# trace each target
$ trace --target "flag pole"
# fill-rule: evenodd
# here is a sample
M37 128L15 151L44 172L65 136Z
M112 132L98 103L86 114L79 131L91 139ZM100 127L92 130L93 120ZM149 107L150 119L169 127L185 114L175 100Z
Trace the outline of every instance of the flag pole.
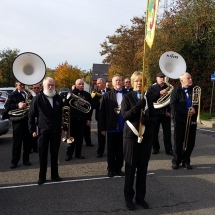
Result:
M147 2L146 16L145 21L145 34L144 38L143 53L143 62L142 77L142 90L141 88L142 99L144 96L145 80L145 75L146 59L146 36L147 24L148 10L149 0ZM145 129L140 121L139 126L139 130L138 143L141 143L142 141L142 130ZM141 111L140 118L142 118L142 114L143 112L141 108Z
M142 81L142 91L141 89L142 98L144 98L145 80L146 80L145 75L146 77L146 72L147 66L146 68L147 60L147 43L150 49L151 48L153 43L154 37L155 28L157 15L158 7L158 0L148 0L147 3L146 15L145 24L145 34L144 38L143 57L143 62ZM142 136L145 130L145 126L140 123L139 126L138 143L141 143L143 138ZM150 24L150 35L148 35L148 27L149 21L151 21ZM142 118L143 110L141 110L141 113L140 118ZM149 19L149 15L154 19L150 20ZM146 40L146 38L148 40L148 44ZM149 8L150 10L150 15L149 12Z

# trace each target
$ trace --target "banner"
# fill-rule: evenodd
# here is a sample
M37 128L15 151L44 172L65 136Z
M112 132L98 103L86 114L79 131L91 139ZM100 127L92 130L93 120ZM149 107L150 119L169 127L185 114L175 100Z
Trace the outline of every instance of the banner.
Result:
M155 29L157 16L159 0L148 0L148 4L146 20L146 29L145 38L148 45L151 49L153 42L155 33Z

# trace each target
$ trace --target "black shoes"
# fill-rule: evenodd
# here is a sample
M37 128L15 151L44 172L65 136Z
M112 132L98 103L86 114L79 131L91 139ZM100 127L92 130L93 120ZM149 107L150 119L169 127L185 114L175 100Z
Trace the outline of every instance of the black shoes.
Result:
M112 171L108 171L108 177L114 177L114 172Z
M179 166L175 164L172 164L172 169L177 170Z
M65 159L65 161L70 161L72 158L72 156L67 156Z
M17 164L11 164L10 167L10 169L14 169L17 168Z
M130 201L125 200L127 201L125 201L127 209L130 210L134 210L135 209L135 205L132 200Z
M181 165L183 166L183 167L190 170L194 168L189 164L185 164L187 163Z
M169 151L167 151L166 154L169 155L173 156L173 151L171 150Z
M93 144L88 144L85 146L93 147L95 145Z
M24 162L22 163L26 166L31 166L31 163L29 162Z
M75 158L84 159L85 159L85 157L81 155L77 156L75 156Z
M53 177L51 178L52 180L57 182L62 181L62 178L58 176L59 177Z
M159 152L159 150L153 150L152 154L158 154Z
M103 155L101 154L97 154L97 158L102 158Z
M46 179L38 179L38 183L37 181L38 185L41 185L45 183L46 181Z
M142 207L144 209L149 209L149 204L144 200L140 201L136 199L136 203Z
M120 176L125 176L125 173L120 170L114 173L117 175Z

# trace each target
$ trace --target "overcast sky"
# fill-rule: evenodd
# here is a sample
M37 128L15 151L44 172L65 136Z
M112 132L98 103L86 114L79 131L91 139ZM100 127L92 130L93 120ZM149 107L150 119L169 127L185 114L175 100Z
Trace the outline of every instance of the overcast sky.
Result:
M100 44L103 43L108 35L113 35L115 31L121 24L126 25L131 25L130 19L136 16L142 16L146 10L147 0L4 0L0 0L0 51L4 50L8 48L13 49L19 49L20 53L27 52L34 52L43 58L47 67L54 69L60 64L66 61L70 64L88 72L92 67L93 63L102 63L103 57L99 53L101 50Z

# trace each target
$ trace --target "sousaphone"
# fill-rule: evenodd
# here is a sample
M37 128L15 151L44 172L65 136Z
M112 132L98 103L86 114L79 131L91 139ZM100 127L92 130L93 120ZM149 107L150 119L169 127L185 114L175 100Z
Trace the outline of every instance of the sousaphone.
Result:
M33 85L38 83L45 77L46 69L46 65L43 59L38 55L34 53L30 52L24 52L16 57L13 63L13 68L12 66L14 77L20 82L26 85Z
M173 86L167 82L169 78L174 79L178 79L182 74L186 72L186 63L182 56L179 54L173 51L168 51L161 55L160 59L159 60L159 65L160 69L165 76L166 76L165 81L165 82L168 86L168 88L167 89L166 87L167 93L158 99L157 102L153 103L155 109L161 108L166 106L170 103L170 99L173 88Z

